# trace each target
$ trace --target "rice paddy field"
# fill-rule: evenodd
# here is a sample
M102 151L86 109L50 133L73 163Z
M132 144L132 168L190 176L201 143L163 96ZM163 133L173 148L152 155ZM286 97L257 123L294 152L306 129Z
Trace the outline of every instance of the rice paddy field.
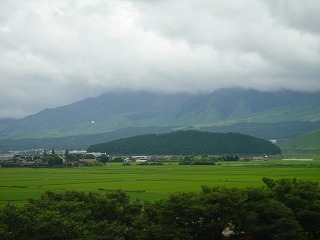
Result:
M148 166L137 165L134 163L130 166L123 166L122 163L109 163L105 166L95 167L39 168L0 168L0 206L10 202L16 203L17 205L25 203L30 198L37 198L45 191L49 190L59 192L68 190L91 191L101 191L119 189L123 189L134 199L147 200L151 201L166 198L172 193L177 192L200 191L203 184L210 187L217 186L221 186L242 188L251 187L260 187L264 186L261 178L266 177L275 179L284 178L295 178L303 180L308 180L320 183L320 155L318 156L298 157L293 157L286 161L281 159L262 161L248 161L228 162L218 163L214 165L202 166L180 165L176 162L164 162L164 165ZM298 158L309 159L307 162Z

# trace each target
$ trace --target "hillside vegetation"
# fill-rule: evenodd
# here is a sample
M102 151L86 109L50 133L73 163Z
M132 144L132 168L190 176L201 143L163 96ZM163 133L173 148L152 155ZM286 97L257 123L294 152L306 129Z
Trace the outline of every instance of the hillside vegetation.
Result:
M296 138L281 145L281 149L285 152L292 153L313 154L320 153L320 129L315 131L304 134Z
M58 137L88 134L99 134L129 127L182 127L191 126L198 127L224 126L236 123L247 122L269 123L295 121L309 121L314 122L320 120L320 93L306 93L289 91L277 92L263 92L247 89L221 89L208 94L193 95L189 94L170 94L146 92L122 92L106 93L94 98L90 98L68 105L52 109L47 109L19 120L6 120L0 121L0 138L5 139Z
M249 135L267 140L273 139L277 139L279 142L283 142L289 139L292 139L298 136L303 134L320 128L320 121L313 122L307 121L287 121L285 122L264 123L256 122L246 122L231 124L232 125L205 127L201 128L201 130L211 132L235 132Z
M104 152L108 154L148 154L146 155L161 154L187 155L200 154L277 154L282 151L275 145L270 142L250 136L236 133L214 133L195 131L188 130L190 131L180 131L158 135L154 134L141 135L133 137L120 139L108 142L90 146L87 150L89 152Z
M130 127L121 129L99 134L89 134L63 137L41 138L4 139L0 139L0 151L7 151L12 149L17 150L40 149L38 148L53 149L74 149L81 150L86 148L91 145L114 140L124 138L145 134L158 134L171 132L182 128L172 127ZM249 122L239 123L223 126L216 126L196 128L192 127L185 127L181 129L190 130L195 129L208 132L216 132L225 133L232 132L244 134L267 140L276 139L280 143L290 140L300 135L320 128L320 121L315 122L305 121L289 121L291 122L267 123L261 123Z
M36 149L42 148L69 149L84 149L91 145L143 134L156 134L181 130L198 130L210 132L220 132L224 133L233 132L249 135L267 140L275 139L280 143L293 139L300 135L320 128L320 92L308 93L290 91L272 92L263 92L247 89L233 88L229 89L220 89L208 94L203 93L198 95L186 94L174 94L156 93L144 91L138 92L109 92L94 98L90 98L67 105L51 109L46 109L40 112L21 119L0 119L0 151Z

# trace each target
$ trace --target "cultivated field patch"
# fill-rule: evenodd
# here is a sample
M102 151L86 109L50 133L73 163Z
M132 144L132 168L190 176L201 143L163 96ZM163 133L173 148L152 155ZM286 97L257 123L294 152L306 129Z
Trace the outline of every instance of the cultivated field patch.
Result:
M236 162L225 162L215 165L210 166L184 165L179 165L175 162L167 162L159 166L142 166L133 164L132 166L124 166L120 163L109 163L105 166L97 167L44 168L0 168L0 206L10 201L19 204L25 203L30 198L37 198L45 191L50 190L58 192L62 192L68 190L91 191L105 191L117 189L123 189L130 195L132 199L149 200L156 200L167 198L170 193L179 192L200 191L202 185L206 185L210 187L217 186L221 186L242 188L263 186L262 178L265 177L276 179L283 178L296 178L304 180L308 180L320 183L320 160L318 156L314 156L312 162L287 161L282 161L282 159L257 162L240 161Z

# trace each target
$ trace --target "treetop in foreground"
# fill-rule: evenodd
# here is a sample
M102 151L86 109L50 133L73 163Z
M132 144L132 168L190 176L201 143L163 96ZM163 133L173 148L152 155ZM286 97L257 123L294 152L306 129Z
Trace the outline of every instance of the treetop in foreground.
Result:
M203 186L201 192L196 193L192 192L171 194L169 198L153 202L132 201L123 190L107 191L103 193L70 191L63 193L46 192L38 199L30 199L28 203L20 207L10 204L0 209L0 239L49 239L83 239L162 240L180 239L209 240L213 239L224 240L236 239L241 240L320 240L320 190L317 183L288 179L263 179L269 188L250 188L244 189Z
M189 130L187 131L178 131L170 133L160 134L153 134L141 135L133 137L120 139L104 143L89 146L87 150L89 152L104 152L108 154L140 154L153 155L157 154L162 155L170 154L177 155L190 155L213 154L277 154L282 151L275 145L268 141L247 135L236 133L213 133Z

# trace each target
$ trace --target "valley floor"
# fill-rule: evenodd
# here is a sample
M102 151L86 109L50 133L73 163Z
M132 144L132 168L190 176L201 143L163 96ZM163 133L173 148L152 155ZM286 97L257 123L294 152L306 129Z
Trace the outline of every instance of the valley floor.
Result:
M131 197L131 199L152 200L156 200L167 198L171 192L197 192L201 191L201 186L205 185L211 187L216 186L237 187L241 188L265 186L261 179L264 177L275 179L284 178L295 178L303 180L308 180L320 183L320 155L306 157L314 159L311 161L284 161L280 159L264 161L249 161L227 162L217 163L217 165L207 166L184 166L180 165L176 162L165 162L164 165L156 166L144 166L132 164L131 166L123 166L122 163L108 163L107 165L99 167L79 167L57 168L0 168L0 205L3 205L9 201L19 204L25 203L30 198L37 198L45 191L49 190L58 192L62 192L66 190L97 191L120 189L125 190Z

